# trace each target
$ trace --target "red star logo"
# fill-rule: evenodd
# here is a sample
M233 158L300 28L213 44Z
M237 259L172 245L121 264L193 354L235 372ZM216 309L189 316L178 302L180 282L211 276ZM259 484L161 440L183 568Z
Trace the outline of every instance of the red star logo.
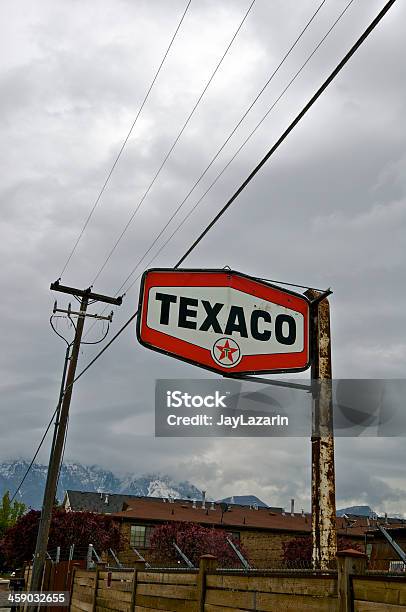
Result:
M232 356L234 352L238 351L238 349L236 348L231 348L227 339L225 343L223 346L217 346L214 348L218 349L221 353L218 359L221 361L224 359L228 359L233 364L234 360Z

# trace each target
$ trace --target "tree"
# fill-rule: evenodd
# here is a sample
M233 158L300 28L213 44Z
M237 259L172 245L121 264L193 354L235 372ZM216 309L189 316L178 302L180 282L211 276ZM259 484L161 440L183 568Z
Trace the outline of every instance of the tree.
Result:
M12 503L10 500L10 495L9 491L6 491L3 496L1 505L0 506L0 541L3 536L6 530L14 525L18 520L25 512L26 508L25 504L16 500Z
M226 567L240 567L241 563L236 554L226 540L227 536L226 531L218 529L204 527L194 523L183 523L173 522L156 527L152 533L150 542L154 559L157 563L172 563L180 561L180 557L172 543L175 542L182 551L195 566L198 566L200 557L205 554L212 554L217 558L221 566ZM242 548L240 544L234 540L235 543L247 559L247 554Z
M55 550L58 545L63 549L67 549L73 544L85 556L87 547L91 542L99 554L112 547L115 551L121 550L121 540L119 527L110 516L97 514L89 512L67 512L63 509L54 507L53 511L49 537L48 550ZM1 545L1 549L8 565L20 565L31 560L34 554L40 515L39 511L31 510L17 521L15 525L5 532Z
M287 542L282 542L283 550L283 559L287 566L294 566L305 565L310 567L312 556L312 539L310 535L306 535L293 538ZM350 539L343 536L338 536L337 541L337 550L344 550L350 548L357 550L361 552L361 549L358 543L354 542Z

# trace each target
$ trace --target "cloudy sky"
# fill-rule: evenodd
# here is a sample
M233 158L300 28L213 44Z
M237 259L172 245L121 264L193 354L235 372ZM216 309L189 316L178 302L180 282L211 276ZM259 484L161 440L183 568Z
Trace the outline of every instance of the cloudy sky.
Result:
M49 292L49 283L57 279L136 114L184 10L186 0L8 1L1 2L0 116L1 120L1 325L2 329L0 458L31 457L56 404L64 351L63 343L50 331L49 318L55 296L62 308L69 299ZM406 343L404 327L406 198L404 2L398 2L332 85L185 263L189 267L231 267L251 275L331 288L334 377L363 378L404 378ZM270 504L288 506L290 497L309 510L310 441L303 439L154 439L154 384L157 378L187 378L211 375L138 346L132 325L75 386L65 458L125 473L161 472L190 481L216 497L237 494L256 494ZM321 2L312 0L257 0L181 138L93 289L113 296L211 160ZM136 208L210 77L250 4L249 0L194 0L105 192L62 278L65 284L86 288L92 281ZM281 100L192 215L154 261L154 265L172 266L269 148L385 3L381 0L354 0L346 13ZM349 438L336 441L337 505L366 503L379 510L406 514L404 465L406 452L405 438ZM294 50L160 240L135 273L133 281L239 148L346 6L346 0L327 0ZM114 315L113 333L137 307L138 280ZM83 346L80 369L97 353L95 347ZM100 322L85 339L96 339L103 329ZM65 321L59 320L59 331L72 333ZM40 459L46 462L49 440Z

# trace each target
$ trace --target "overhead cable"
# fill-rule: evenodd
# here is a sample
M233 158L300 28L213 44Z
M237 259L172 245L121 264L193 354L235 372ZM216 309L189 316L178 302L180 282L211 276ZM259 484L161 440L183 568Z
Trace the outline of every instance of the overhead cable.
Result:
M237 150L211 183L198 200L185 216L155 254L153 259L149 261L148 266L158 256L199 206L204 199L249 141L296 80L314 55L325 41L344 15L354 1L350 0L338 16L322 38L276 99L253 129L244 140ZM116 293L116 295L125 287L125 283L130 279L156 243L163 232L162 231L146 252L140 259L125 280ZM131 284L126 287L125 292L129 291L138 279L140 275L138 275ZM169 221L165 228L169 225Z
M63 267L59 276L62 277L67 268L92 217L94 212L97 207L115 169L127 143L129 139L153 88L155 83L168 55L177 35L188 10L192 0L188 0L186 7L167 48L158 68L148 89L143 100L136 116L122 144L110 170L85 221L85 222L67 259Z
M146 257L151 251L172 221L184 205L201 181L239 127L266 89L285 62L315 18L327 0L323 0L312 15L279 63L248 107L236 125L200 176L180 203L159 233L138 261L116 292L116 296L123 290L126 284L134 274ZM193 209L178 226L155 255L153 259L155 259L170 241L173 237L211 189L236 156L240 151L242 147L240 147L236 154L205 192ZM140 276L139 274L127 288L126 291L130 290ZM96 323L94 322L90 327L86 334L87 336L91 331ZM243 146L246 144L253 133L245 140ZM293 79L285 90L285 92L293 82Z
M396 0L389 0L382 9L358 39L301 111L290 124L281 136L257 165L250 174L211 222L201 233L191 246L176 264L173 269L177 268L182 264L184 260L200 242L207 233L226 211L252 179L300 121L321 95L327 88L384 17ZM87 372L92 365L98 360L111 345L124 331L128 327L138 314L138 309L125 323L112 338L86 366L75 378L72 385ZM53 419L58 409L58 406L55 410L38 448L30 465L30 470L51 425ZM12 498L13 500L22 485L21 483ZM28 474L28 469L22 483Z
M275 152L295 127L307 113L313 105L341 71L355 53L368 37L380 22L395 2L397 0L388 0L384 7L369 25L335 68L279 138L257 165L219 212L206 227L175 265L174 269L178 268L223 215L269 159ZM89 369L94 364L125 330L136 317L138 313L138 309L116 333L111 339L75 378L72 384L84 375Z
M272 81L305 33L326 1L327 0L323 0L301 31L297 37L271 74L263 86L250 104L228 136L199 177L195 182L184 198L180 203L142 257L138 261L120 287L117 291L117 295L122 290L138 268L142 262L158 241L172 221L179 212L195 190L233 136L249 113L267 88Z
M100 276L114 253L118 245L123 238L153 186L176 146L190 121L204 96L223 62L250 12L256 0L252 0L244 16L232 37L223 54L198 98L196 102L177 135L174 141L144 193L114 244L103 263L98 270L91 284L94 285L96 281Z

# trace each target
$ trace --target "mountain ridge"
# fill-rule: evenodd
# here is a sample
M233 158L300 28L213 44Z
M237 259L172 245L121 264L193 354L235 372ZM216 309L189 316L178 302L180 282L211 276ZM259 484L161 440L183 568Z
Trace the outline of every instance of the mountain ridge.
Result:
M95 465L86 465L76 462L67 462L62 465L57 494L57 499L61 502L67 489L96 492L115 493L144 496L201 499L201 491L191 483L187 481L178 482L166 474L151 473L138 476L130 473L120 477L110 471ZM16 499L25 503L29 507L36 509L41 508L47 470L47 466L38 463L34 463ZM0 494L3 495L8 489L12 495L20 483L30 463L24 459L2 461L0 465Z

